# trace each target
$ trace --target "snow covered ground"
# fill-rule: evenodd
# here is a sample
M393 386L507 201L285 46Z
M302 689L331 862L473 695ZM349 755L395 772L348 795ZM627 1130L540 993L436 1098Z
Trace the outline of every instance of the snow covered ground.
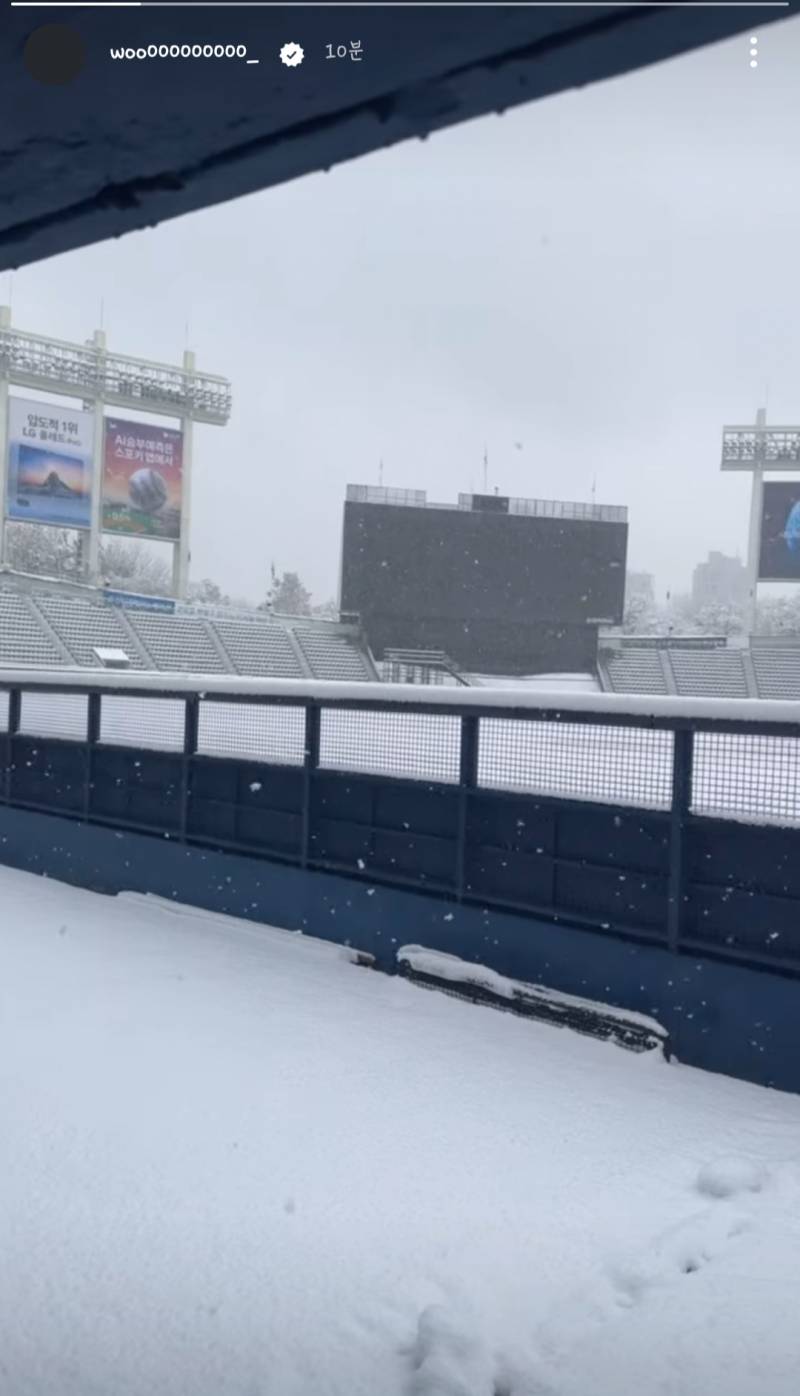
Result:
M12 1396L482 1396L795 1396L800 1353L795 1303L800 1284L800 1101L441 996L351 965L342 949L132 896L108 899L0 868L0 1390Z
M469 676L477 685L491 689L536 690L546 693L597 693L601 691L598 679L590 673L556 673L519 677L504 677L489 675L473 675Z

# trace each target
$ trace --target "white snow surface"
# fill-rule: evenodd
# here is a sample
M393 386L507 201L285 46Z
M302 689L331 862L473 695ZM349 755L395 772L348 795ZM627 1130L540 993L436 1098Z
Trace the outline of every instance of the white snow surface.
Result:
M561 693L579 692L596 694L601 692L598 679L590 673L559 672L555 673L516 677L511 677L475 674L468 676L480 686L491 689L515 690L522 689Z
M800 1100L473 1006L352 965L338 947L140 897L107 898L0 868L0 1391L17 1396L464 1396L698 1396L795 1396L800 1356L795 1299L800 1285Z

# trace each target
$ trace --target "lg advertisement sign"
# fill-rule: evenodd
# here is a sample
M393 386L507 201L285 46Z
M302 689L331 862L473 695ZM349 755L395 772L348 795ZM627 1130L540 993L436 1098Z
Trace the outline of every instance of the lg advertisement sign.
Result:
M12 520L75 529L89 529L91 520L92 460L94 418L92 413L22 398L10 398L9 403L9 447L7 501L7 517Z

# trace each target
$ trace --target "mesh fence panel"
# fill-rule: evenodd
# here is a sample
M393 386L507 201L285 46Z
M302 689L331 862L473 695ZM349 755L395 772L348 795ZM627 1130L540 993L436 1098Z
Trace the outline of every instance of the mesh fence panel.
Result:
M0 731L4 732L8 730L9 696L8 692L0 692Z
M78 740L86 740L88 715L88 697L82 694L22 693L19 731L23 734L39 736L50 736Z
M800 738L712 733L695 733L691 806L694 813L785 825L800 823Z
M480 723L478 783L484 786L531 791L541 794L652 808L669 808L671 801L673 743L672 732L574 723L483 718Z
M241 758L274 764L303 764L305 748L305 710L301 707L292 707L201 701L199 711L198 750L201 754Z
M459 781L460 721L457 716L391 712L384 713L334 711L323 710L321 716L320 767L365 772L449 783Z
M478 783L485 787L526 791L550 796L661 809L671 804L673 737L669 731L619 726L492 717L480 719ZM694 738L691 809L695 814L784 825L800 825L800 737L697 732ZM457 715L404 712L367 712L322 709L320 737L320 767L455 784L459 777L460 719ZM302 765L305 745L305 708L255 703L239 704L203 699L199 706L198 751L203 754L280 764ZM100 738L102 743L176 751L184 747L185 703L180 699L102 694ZM25 735L85 740L88 702L86 694L22 692L20 732ZM9 693L0 691L0 732L8 729Z
M185 704L182 700L144 697L110 696L104 694L101 701L100 742L105 744L140 747L164 750L182 750L184 745Z

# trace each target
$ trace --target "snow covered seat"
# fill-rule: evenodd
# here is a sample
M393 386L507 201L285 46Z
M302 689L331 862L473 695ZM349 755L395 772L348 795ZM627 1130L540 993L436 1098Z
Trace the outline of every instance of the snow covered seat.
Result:
M63 665L63 657L50 635L46 633L36 613L29 608L24 597L8 590L0 590L0 666L48 667L53 668Z
M109 605L93 604L80 599L60 595L38 594L32 598L34 605L71 655L74 663L81 667L96 668L103 663L98 654L99 649L121 649L128 655L129 666L135 669L146 669L150 667L142 651L124 625L116 608ZM59 659L58 667L64 663Z
M159 670L170 672L205 673L224 673L228 669L211 639L203 618L187 615L166 615L141 611L130 611L128 617L133 628L145 644Z
M774 649L757 647L752 649L752 661L760 698L783 700L800 700L800 646L796 649Z
M211 623L232 663L236 672L248 676L301 678L302 671L285 628L279 623L263 620L230 620L217 618Z
M667 652L674 676L677 693L684 696L700 696L746 698L748 694L741 651L735 650L707 651L693 651L672 647Z
M609 657L605 663L612 692L624 693L663 694L667 693L667 686L657 649L643 647L639 648L628 647Z
M361 652L349 637L333 630L318 630L310 627L294 626L294 633L314 677L321 680L366 681L372 677Z

